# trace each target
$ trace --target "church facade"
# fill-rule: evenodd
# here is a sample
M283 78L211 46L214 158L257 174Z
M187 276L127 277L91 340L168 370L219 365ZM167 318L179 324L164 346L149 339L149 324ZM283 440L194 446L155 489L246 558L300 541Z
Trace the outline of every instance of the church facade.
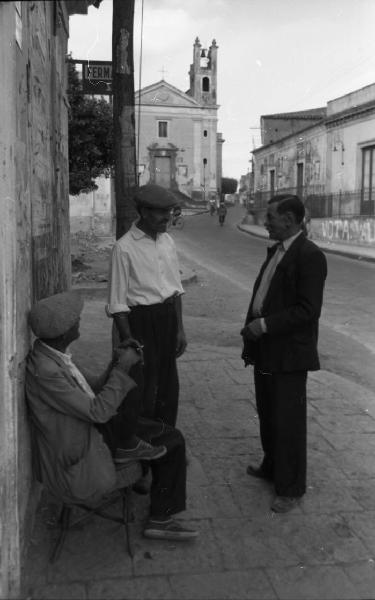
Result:
M217 53L218 49L215 39L207 50L203 48L198 38L196 38L193 51L193 62L190 67L190 88L185 93L163 79L136 92L135 98L136 114L137 159L139 185L153 183L169 188L177 192L188 201L201 202L217 201L220 195L222 171L222 134L217 132L218 111L217 96Z

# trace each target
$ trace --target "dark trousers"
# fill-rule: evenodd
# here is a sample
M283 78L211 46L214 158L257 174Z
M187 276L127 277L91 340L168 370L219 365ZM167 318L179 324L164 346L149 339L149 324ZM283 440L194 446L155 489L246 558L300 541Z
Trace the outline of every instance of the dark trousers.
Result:
M273 478L276 494L281 496L296 497L302 496L306 490L306 445L307 441L306 428L306 390L307 372L303 371L299 372L268 374L264 374L255 368L254 375L257 408L260 424L260 435L264 456L262 467Z
M140 398L138 388L133 388L127 395L119 407L115 416L105 423L101 424L96 424L97 429L101 432L108 446L109 446L113 455L115 452L116 448L128 448L127 442L135 435L138 435L137 431L140 414ZM130 369L129 376L136 380L142 377L142 369L140 365L135 365Z
M186 507L186 466L185 441L180 431L161 422L139 417L134 420L135 405L139 402L135 393L131 398L132 391L124 400L118 410L118 414L113 417L105 424L98 424L97 427L102 434L113 455L117 447L121 447L121 441L124 437L134 433L144 440L156 446L164 444L167 448L167 454L161 458L149 463L152 473L152 481L150 495L151 504L150 509L150 516L167 516L183 511Z
M143 345L144 363L143 372L138 372L134 378L137 383L141 397L141 412L142 416L162 421L171 426L175 426L177 418L179 389L179 384L176 359L177 329L177 319L174 301L148 306L137 306L132 308L129 314L129 323L132 336ZM114 330L114 339L118 334Z
M183 435L179 430L161 422L153 421L148 419L140 418L138 425L138 436L154 445L165 445L167 448L167 454L163 457L155 461L149 463L152 474L152 482L150 494L151 501L150 512L150 516L171 515L185 510L186 506L186 460L185 441Z

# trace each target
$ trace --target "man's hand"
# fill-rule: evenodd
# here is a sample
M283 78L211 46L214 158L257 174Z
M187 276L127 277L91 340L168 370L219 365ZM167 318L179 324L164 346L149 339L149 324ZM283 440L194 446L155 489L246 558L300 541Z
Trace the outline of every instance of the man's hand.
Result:
M255 341L261 337L264 333L262 328L260 319L258 318L252 321L246 326L240 332L244 340L251 341Z
M187 342L184 330L180 330L177 332L176 349L176 358L179 358L185 351L187 346Z
M115 349L114 353L114 357L117 363L124 371L128 373L132 366L140 362L143 363L143 352L141 346L127 345L127 347L119 347Z
M118 347L115 349L115 353L117 349L125 349L131 347L135 349L136 350L142 349L143 345L137 340L133 338L130 337L125 340L119 343Z

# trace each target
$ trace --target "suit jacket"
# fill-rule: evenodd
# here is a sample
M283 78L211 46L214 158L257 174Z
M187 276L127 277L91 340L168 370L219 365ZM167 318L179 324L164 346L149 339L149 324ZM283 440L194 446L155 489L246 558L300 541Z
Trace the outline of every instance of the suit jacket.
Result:
M320 368L317 346L318 338L318 322L321 312L324 285L327 274L327 265L324 253L312 242L306 238L304 234L300 234L294 241L277 266L263 303L262 312L268 331L256 341L244 341L243 356L246 365L251 364L264 372L285 372L315 370ZM267 259L263 265L255 282L252 296L247 315L245 325L252 320L252 305L264 271L277 246L275 244L269 251Z
M136 384L121 368L114 368L94 380L87 380L94 391L101 390L93 399L81 388L61 359L37 340L28 357L26 371L26 393L32 425L32 437L34 465L37 477L53 495L63 501L78 502L93 505L99 501L103 495L116 487L116 473L111 453L93 423L104 423L117 413L117 409L126 395Z

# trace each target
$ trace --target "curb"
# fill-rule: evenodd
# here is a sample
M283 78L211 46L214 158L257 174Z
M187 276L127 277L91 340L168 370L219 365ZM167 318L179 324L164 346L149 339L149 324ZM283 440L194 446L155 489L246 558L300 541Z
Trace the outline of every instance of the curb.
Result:
M341 249L337 249L321 245L318 241L312 240L315 244L321 248L324 252L334 254L361 261L366 262L375 262L375 257L369 256L364 255L359 252L348 251ZM251 231L242 227L241 224L237 224L237 228L241 231L260 239L269 239L263 235L256 232Z
M181 280L182 284L186 284L185 285L190 283L197 282L198 276L197 278L197 274L192 271L190 271L184 275L183 273L181 276Z

